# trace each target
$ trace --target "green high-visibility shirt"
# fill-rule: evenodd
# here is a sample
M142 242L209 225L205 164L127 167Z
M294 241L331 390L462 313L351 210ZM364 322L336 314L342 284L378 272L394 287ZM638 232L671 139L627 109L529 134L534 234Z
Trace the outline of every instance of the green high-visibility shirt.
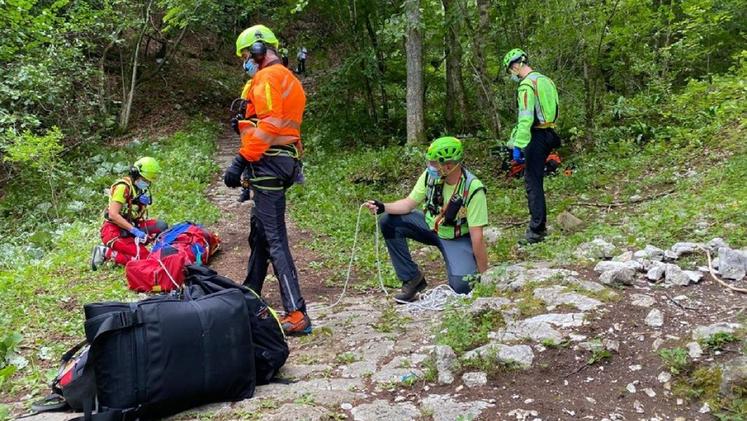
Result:
M525 148L531 140L531 127L548 128L554 128L558 115L558 94L555 85L551 79L537 72L533 71L520 81L517 92L518 110L518 120L507 146Z

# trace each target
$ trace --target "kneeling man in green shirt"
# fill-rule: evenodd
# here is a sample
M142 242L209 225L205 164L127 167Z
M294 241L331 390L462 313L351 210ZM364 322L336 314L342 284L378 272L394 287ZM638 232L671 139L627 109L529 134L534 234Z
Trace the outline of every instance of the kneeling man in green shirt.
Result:
M445 260L450 287L457 293L466 294L472 289L466 277L487 270L487 252L483 237L483 228L488 224L486 196L486 190L482 182L462 166L464 154L462 143L454 137L440 137L429 146L426 156L429 165L419 178L408 197L389 203L372 200L365 203L373 213L384 214L378 219L393 266L398 277L403 282L402 293L395 295L396 302L409 302L414 300L415 296L427 286L424 275L412 259L406 239L412 239L421 243L438 247ZM414 210L422 204L422 211Z

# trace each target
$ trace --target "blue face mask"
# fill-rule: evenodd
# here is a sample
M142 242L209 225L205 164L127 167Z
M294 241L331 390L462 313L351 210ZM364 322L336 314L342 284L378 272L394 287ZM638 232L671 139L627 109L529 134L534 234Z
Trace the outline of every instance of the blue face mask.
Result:
M150 184L146 181L142 179L139 179L135 181L134 184L140 191L144 191L148 189Z
M517 83L519 83L521 80L518 75L512 74L510 77L511 80Z
M253 59L248 59L244 62L243 67L244 69L250 77L254 77L257 71L258 70L257 65Z
M428 165L427 168L427 172L428 176L432 178L437 179L441 177L440 173L438 169L430 165Z

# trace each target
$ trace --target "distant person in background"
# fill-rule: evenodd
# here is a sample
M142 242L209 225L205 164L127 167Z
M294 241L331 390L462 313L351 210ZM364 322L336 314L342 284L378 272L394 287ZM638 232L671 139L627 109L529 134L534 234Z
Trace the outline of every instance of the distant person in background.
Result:
M149 251L145 246L154 236L167 229L168 225L164 221L153 219L148 219L147 210L148 206L152 204L152 199L149 189L152 183L157 179L161 172L160 164L152 157L144 157L137 160L130 169L129 175L114 182L110 189L109 196L109 203L104 215L105 220L100 231L101 239L104 244L95 246L92 253L91 264L92 270L97 270L105 261L110 260L120 265L124 265L130 261L142 259L148 256Z
M306 72L306 68L305 64L307 57L307 49L303 46L299 51L297 55L298 64L297 66L296 73L299 74L304 74L304 76Z
M285 47L281 47L278 51L281 57L282 62L285 67L288 68L289 64L288 49Z

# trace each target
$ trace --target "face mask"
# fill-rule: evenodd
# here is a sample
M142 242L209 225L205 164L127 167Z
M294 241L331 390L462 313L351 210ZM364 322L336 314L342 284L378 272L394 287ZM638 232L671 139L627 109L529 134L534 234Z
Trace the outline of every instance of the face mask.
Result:
M514 74L511 74L510 79L518 84L521 80L518 75Z
M438 169L430 165L428 165L427 168L427 172L428 176L432 178L437 179L441 177L440 173Z
M146 181L142 179L141 179L134 181L134 185L141 191L143 191L147 190L150 184Z
M244 62L243 67L244 69L250 77L254 77L258 69L256 64L254 60L252 59L248 59Z

